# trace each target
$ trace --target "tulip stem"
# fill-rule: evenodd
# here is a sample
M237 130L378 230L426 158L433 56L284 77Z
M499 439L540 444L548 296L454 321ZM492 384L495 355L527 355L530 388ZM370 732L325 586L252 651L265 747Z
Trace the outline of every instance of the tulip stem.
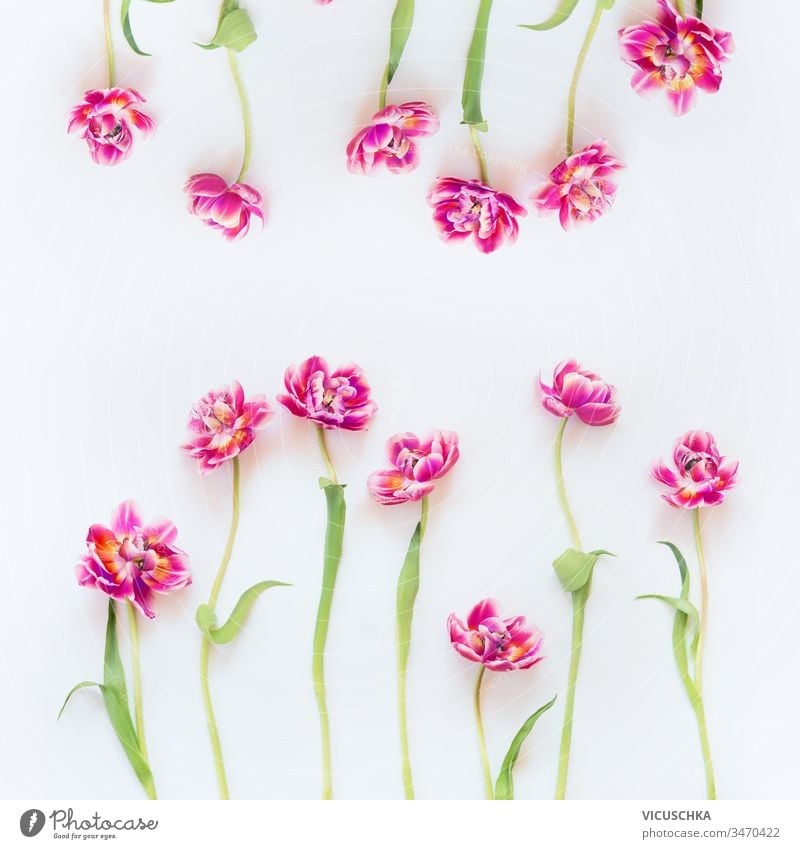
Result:
M379 111L384 109L386 107L388 86L389 82L389 66L387 63L382 79L379 92L378 105Z
M401 743L401 770L406 800L415 799L410 757L407 716L407 667L411 638L411 631L414 605L419 585L419 569L420 549L427 524L428 512L428 495L421 498L421 517L413 535L398 579L396 611L396 642L398 673L397 679L400 739Z
M705 637L708 614L708 579L701 532L700 510L698 506L693 512L693 524L695 544L699 563L701 599L698 624L697 645L695 656L695 679L698 691L702 696L702 685L703 657Z
M698 19L702 19L704 3L703 0L696 0L695 5L695 14Z
M317 424L317 433L318 443L326 469L327 476L334 484L338 483L335 469L327 445L325 429L321 426Z
M581 541L577 525L571 509L566 489L563 471L562 454L562 446L564 433L569 419L564 417L557 432L554 451L555 466L559 500L569 531L574 546L578 551L582 550Z
M590 581L572 593L573 614L571 648L567 690L559 756L559 763L555 799L560 800L566 799L567 780L573 728L575 696L582 645L586 603L590 592ZM575 549L582 550L579 531L571 509L564 480L562 456L563 437L569 418L564 418L559 427L555 442L554 457L559 499Z
M482 718L481 703L481 690L486 668L482 663L476 682L474 697L474 709L484 780L486 796L488 800L494 800L494 791L490 763L487 750Z
M235 51L227 49L229 65L240 103L241 109L244 134L244 146L242 164L236 182L242 182L249 167L251 154L252 119L250 106L246 91L241 76L238 61Z
M103 0L103 16L105 41L108 72L108 79L109 89L115 86L115 61L110 18L110 0Z
M573 74L569 90L567 110L566 151L567 156L571 156L573 152L575 121L576 97L579 80L591 45L598 28L601 17L607 5L606 0L598 0L583 43L580 50Z
M127 604L132 661L132 676L134 700L134 711L136 732L140 751L145 760L149 761L145 736L141 673L140 654L140 646L136 610L132 602L128 600Z
M230 798L219 732L212 703L209 682L209 660L211 641L203 635L201 647L200 671L202 694L218 785L220 799L226 800ZM232 461L233 472L232 489L232 511L231 524L225 549L209 597L208 606L213 614L215 610L222 584L231 558L239 523L240 513L240 466L238 457L234 457Z
M683 17L685 16L685 12L683 0L675 0L675 8L679 15Z
M488 175L486 157L479 138L478 133L474 125L469 125L469 130L471 138L479 164L480 179L484 184L488 185Z

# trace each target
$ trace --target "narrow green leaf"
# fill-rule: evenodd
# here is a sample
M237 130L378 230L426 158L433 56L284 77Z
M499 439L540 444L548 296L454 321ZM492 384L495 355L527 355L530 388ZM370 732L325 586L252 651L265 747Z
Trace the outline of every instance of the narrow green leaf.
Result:
M109 599L104 662L104 684L84 680L70 690L59 713L59 719L73 694L80 689L95 686L100 689L109 719L120 743L138 779L149 796L154 799L155 793L154 780L149 764L141 753L138 737L131 717L126 688L124 672L120 658L116 630L116 611L113 599Z
M637 600L642 599L656 599L662 601L676 610L686 614L690 622L696 621L699 617L699 613L694 605L686 599L656 594L646 594L635 597Z
M255 584L243 592L228 619L223 625L216 627L217 617L215 612L206 604L201 604L196 611L196 623L204 635L214 643L218 645L229 643L238 635L253 605L261 593L273 587L292 585L282 582L269 580Z
M240 53L256 40L257 36L248 12L239 8L237 3L237 7L232 9L220 17L216 32L208 44L197 44L201 48L209 50L224 47Z
M514 737L502 764L495 786L495 800L514 800L513 770L517 761L522 745L540 717L556 703L557 695L552 700L541 707L528 718Z
M553 566L564 590L568 592L574 592L582 588L590 581L596 563L601 555L614 556L610 551L598 550L586 553L573 548L569 548L553 562Z
M391 28L389 52L389 56L386 73L386 85L390 84L399 66L401 58L411 31L413 23L415 4L414 0L397 0L391 21Z
M398 579L396 599L396 617L397 639L398 665L401 670L405 669L408 657L410 645L414 603L419 589L419 573L421 534L421 523L417 523L405 558Z
M121 23L123 34L130 48L137 54L141 56L150 56L151 54L145 52L140 49L135 39L131 28L129 11L131 0L122 0L121 9Z
M482 114L481 105L481 92L484 70L488 27L493 0L480 0L479 8L471 42L468 52L462 95L463 118L462 123L473 126L478 130L484 132L488 130L488 125Z
M545 31L556 27L568 20L580 0L561 0L556 10L551 17L541 23L532 25L520 25L521 27L538 31Z

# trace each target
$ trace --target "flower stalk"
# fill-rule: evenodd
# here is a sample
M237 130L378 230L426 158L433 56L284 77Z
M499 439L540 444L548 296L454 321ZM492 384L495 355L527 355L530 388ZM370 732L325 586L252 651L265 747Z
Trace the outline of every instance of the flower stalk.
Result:
M240 104L243 128L243 155L241 167L235 182L242 182L249 168L251 156L252 118L250 105L241 75L236 53L232 48L227 48L229 66Z
M494 800L494 789L489 758L486 743L482 717L481 700L481 695L482 685L486 669L485 665L481 665L477 678L474 695L474 712L479 745L486 796L487 800Z
M103 17L106 54L108 73L108 87L113 88L115 84L115 60L110 18L110 0L103 0Z
M598 0L576 62L568 93L566 141L566 156L571 156L574 151L574 138L575 122L576 100L578 85L588 53L597 31L602 14L608 6L607 0Z

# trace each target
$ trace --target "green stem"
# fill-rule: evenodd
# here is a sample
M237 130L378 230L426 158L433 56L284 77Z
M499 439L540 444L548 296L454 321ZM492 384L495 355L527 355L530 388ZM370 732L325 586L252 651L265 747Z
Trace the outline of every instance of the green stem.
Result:
M574 719L574 709L576 689L582 645L585 613L585 608L589 595L591 581L572 593L573 613L570 663L559 757L559 763L555 799L562 800L566 798L567 780ZM568 498L563 472L562 449L564 433L569 419L564 417L559 427L555 441L554 456L559 501L568 527L573 546L578 550L582 550L580 535Z
M103 0L103 14L104 30L107 60L109 88L115 87L115 61L110 18L110 0Z
M483 183L488 185L488 175L486 157L479 139L478 132L474 125L469 125L469 130L471 138L479 164L480 179Z
M482 664L477 678L474 696L474 711L485 786L486 797L489 801L494 799L494 791L490 763L487 750L482 718L481 703L481 689L486 667Z
M386 107L388 86L389 82L389 64L387 63L382 79L379 92L379 111L384 109Z
M695 656L695 679L698 691L702 696L703 668L703 655L708 613L708 580L706 562L703 547L700 520L700 507L693 510L693 522L694 538L699 565L700 577L700 590L701 596L698 627L697 646Z
M316 425L318 443L328 478L336 485L338 482L335 469L327 445L325 429L322 426Z
M406 800L415 799L410 757L407 716L407 666L409 653L414 602L418 590L419 578L419 551L427 524L428 512L428 497L424 496L421 501L421 517L418 527L415 531L398 580L396 632L398 675L397 681L398 691L399 725L401 748L401 770Z
M322 798L327 801L333 798L332 774L332 756L330 722L327 703L324 665L326 644L336 580L342 554L346 509L343 486L338 484L335 469L326 445L324 429L318 426L317 430L320 449L328 472L329 482L321 482L326 498L327 516L322 583L313 638L312 679L320 721L323 783Z
M698 693L697 697L692 700L692 706L696 716L697 720L705 771L707 798L713 800L717 799L714 772L705 716L702 696Z
M201 645L200 671L202 694L218 785L220 799L226 800L230 798L221 745L221 741L212 702L209 683L209 669L210 641L204 636ZM234 457L232 462L233 468L232 495L232 511L231 524L225 549L209 597L208 605L212 612L215 610L222 584L230 562L238 528L240 513L240 472L239 457Z
M249 167L251 152L252 121L250 105L240 73L237 56L234 50L227 49L229 65L240 103L241 109L244 134L244 147L242 164L236 182L242 181Z
M606 0L598 0L597 4L584 40L579 53L569 89L567 113L566 148L567 156L571 156L573 152L575 121L575 112L577 89L579 81L588 52L598 28L601 17L606 7Z
M145 734L141 676L140 647L136 609L130 600L127 603L132 660L132 676L134 700L134 716L136 733L139 746L139 751L144 760L149 763ZM154 780L151 773L150 778L143 781L143 785L149 799L156 800L157 794Z
M703 0L696 0L695 5L695 14L698 19L702 19L704 3Z
M683 17L685 16L685 12L683 0L675 0L675 8L679 15Z
M559 501L567 523L569 531L574 546L578 551L582 550L580 537L577 525L572 512L567 494L563 473L562 450L563 437L569 418L563 418L556 435L554 451L555 466Z

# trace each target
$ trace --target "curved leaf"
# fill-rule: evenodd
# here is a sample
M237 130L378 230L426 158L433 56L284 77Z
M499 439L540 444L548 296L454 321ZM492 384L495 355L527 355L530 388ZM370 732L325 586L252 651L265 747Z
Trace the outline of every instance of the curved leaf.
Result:
M513 770L519 756L521 747L525 740L532 730L538 719L556 703L557 695L552 700L541 707L525 721L513 739L499 772L495 788L495 800L514 800Z
M257 39L257 35L247 11L239 8L237 2L229 11L225 11L225 5L221 12L216 32L208 44L197 44L201 48L209 50L224 47L240 53Z
M539 31L545 31L556 27L568 20L580 0L561 0L560 4L550 18L539 24L527 25L518 25L524 28Z
M70 690L58 715L59 719L71 697L76 691L88 687L97 686L101 692L109 719L119 741L137 777L150 798L155 798L155 789L153 775L148 762L141 752L139 740L131 717L123 668L119 652L116 630L116 611L113 599L109 599L108 616L104 661L104 684L84 680Z
M386 84L391 83L398 67L413 25L415 4L414 0L397 0L391 21L391 28L389 54L386 72Z
M269 580L255 584L243 592L228 619L223 625L216 627L217 617L215 612L206 604L201 604L196 611L196 623L203 634L214 643L218 645L229 643L238 635L253 605L261 593L273 587L280 586L292 586L287 583Z
M660 600L670 606L674 609L687 615L689 622L693 622L699 620L699 614L693 603L686 599L656 594L637 595L636 599L655 599Z
M568 592L574 592L585 586L591 579L594 567L601 555L614 556L610 551L598 550L586 553L573 548L569 548L552 563L564 590Z
M480 0L476 22L467 56L467 61L462 94L463 124L470 125L483 132L487 131L488 125L482 114L481 105L481 90L484 70L486 46L489 21L493 0Z
M129 11L132 0L122 0L121 9L121 24L124 36L128 44L135 53L141 56L150 56L151 54L145 52L140 49L133 35L132 30ZM147 2L156 3L169 3L174 0L147 0Z

